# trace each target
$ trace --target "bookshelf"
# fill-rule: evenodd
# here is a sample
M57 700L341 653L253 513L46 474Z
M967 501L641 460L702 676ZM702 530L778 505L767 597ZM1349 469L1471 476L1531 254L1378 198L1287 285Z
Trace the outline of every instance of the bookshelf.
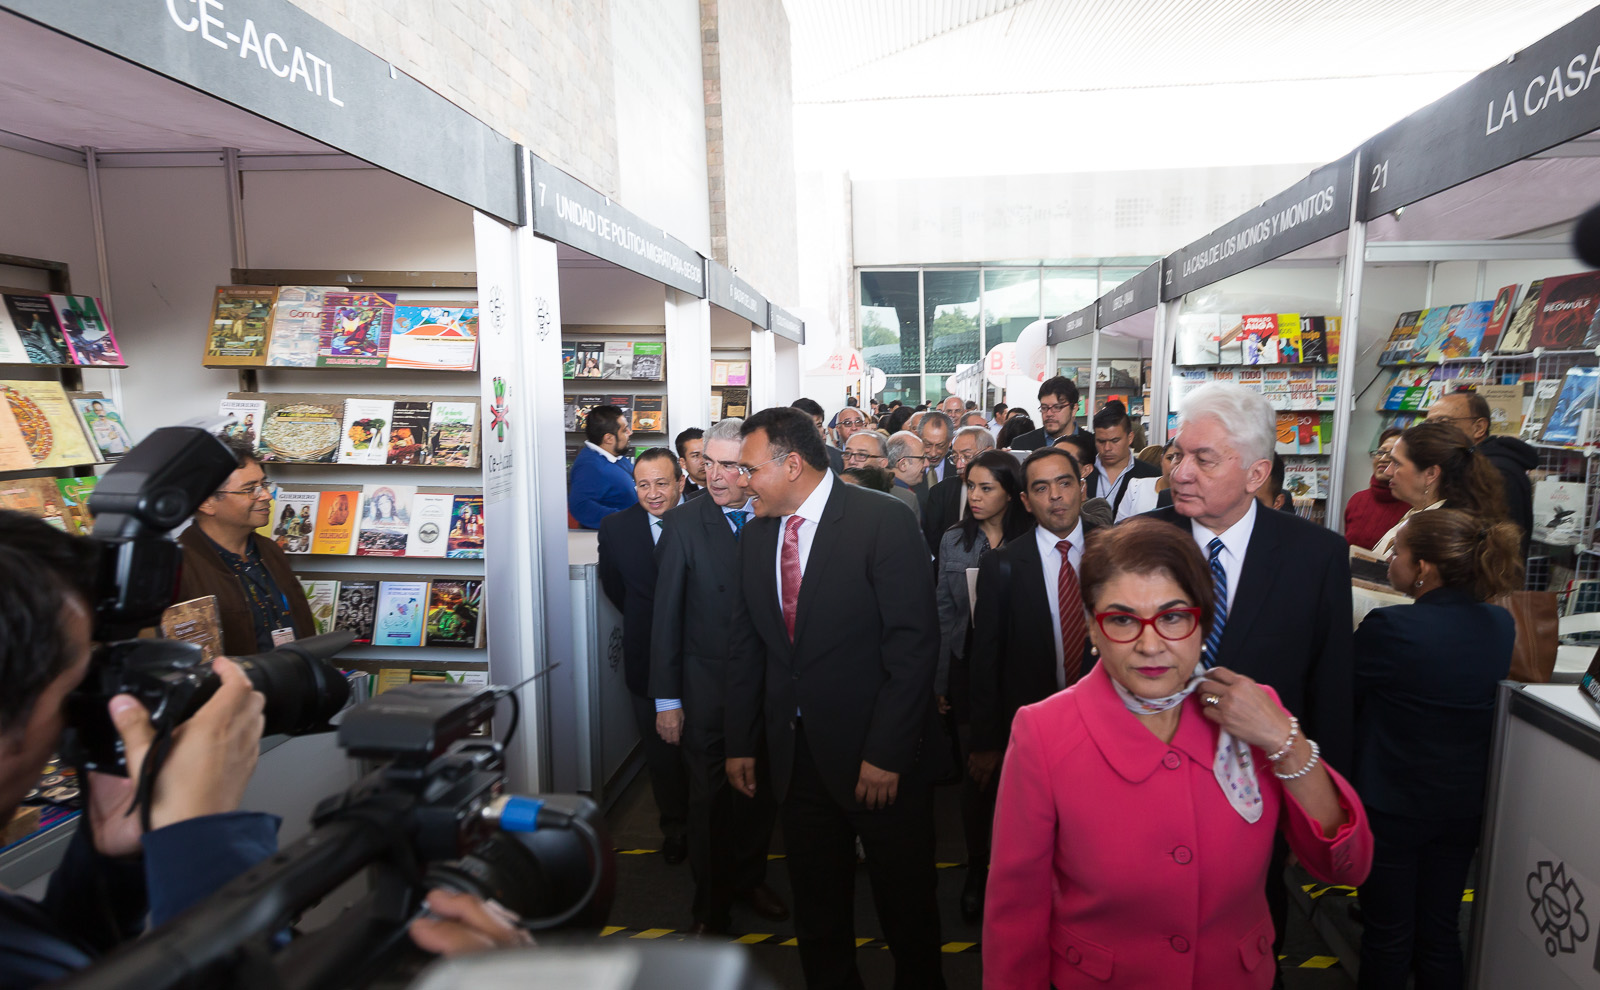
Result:
M568 324L561 329L567 465L571 464L586 440L583 428L588 411L598 405L607 404L622 406L632 427L635 453L656 445L669 447L667 395L666 330L664 325Z

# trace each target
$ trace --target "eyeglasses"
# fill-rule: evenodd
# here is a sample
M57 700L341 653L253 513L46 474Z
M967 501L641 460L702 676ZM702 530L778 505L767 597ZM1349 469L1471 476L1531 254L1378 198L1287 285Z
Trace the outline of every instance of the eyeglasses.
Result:
M1202 611L1199 607L1187 606L1163 610L1149 619L1124 611L1109 611L1095 614L1094 618L1102 633L1111 641L1117 643L1132 643L1141 637L1146 626L1151 626L1162 639L1170 641L1180 641L1189 637L1197 630Z
M870 452L847 450L841 452L843 460L847 462L864 462L883 455L875 454Z
M1375 449L1369 451L1370 456L1377 461L1393 461L1393 456L1390 451L1382 449Z
M741 464L736 468L742 478L748 480L752 477L756 470L763 466L786 458L789 454L785 453L754 465L748 466Z
M930 458L925 455L904 455L897 459L897 463L901 461L919 461L924 463L928 462Z
M1039 408L1042 414L1050 414L1067 410L1073 408L1075 404L1070 403L1054 404L1046 404L1041 402Z
M243 488L236 490L218 490L214 495L225 495L234 494L243 495L253 498L258 498L264 495L271 495L272 485L267 479L263 479Z

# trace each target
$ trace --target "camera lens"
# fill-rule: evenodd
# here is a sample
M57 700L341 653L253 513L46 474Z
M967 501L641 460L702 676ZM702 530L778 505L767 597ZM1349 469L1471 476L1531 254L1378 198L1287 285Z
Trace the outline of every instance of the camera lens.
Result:
M331 655L351 640L349 632L337 632L294 642L267 653L236 658L255 688L266 697L264 734L301 734L319 729L346 705L350 686L339 670L319 657Z

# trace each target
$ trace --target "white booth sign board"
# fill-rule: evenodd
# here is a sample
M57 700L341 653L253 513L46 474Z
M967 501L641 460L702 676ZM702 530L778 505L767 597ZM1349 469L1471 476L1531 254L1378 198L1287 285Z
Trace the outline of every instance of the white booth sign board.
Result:
M1098 301L1079 310L1053 320L1049 321L1046 340L1048 345L1052 346L1092 334L1096 328L1097 324Z
M1154 309L1161 301L1160 295L1162 262L1157 261L1097 300L1097 326L1102 328L1110 326L1134 315Z
M805 344L805 323L794 315L774 304L769 304L769 329L780 336L799 344Z
M705 259L707 297L712 304L746 319L761 329L766 329L769 321L769 304L767 299L730 269L712 259Z

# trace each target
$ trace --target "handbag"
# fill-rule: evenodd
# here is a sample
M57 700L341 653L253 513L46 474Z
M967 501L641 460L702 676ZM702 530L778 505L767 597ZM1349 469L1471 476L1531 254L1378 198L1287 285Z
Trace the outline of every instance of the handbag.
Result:
M1492 601L1511 612L1515 623L1515 640L1508 679L1526 683L1548 683L1556 662L1559 637L1557 598L1555 592L1515 591Z

